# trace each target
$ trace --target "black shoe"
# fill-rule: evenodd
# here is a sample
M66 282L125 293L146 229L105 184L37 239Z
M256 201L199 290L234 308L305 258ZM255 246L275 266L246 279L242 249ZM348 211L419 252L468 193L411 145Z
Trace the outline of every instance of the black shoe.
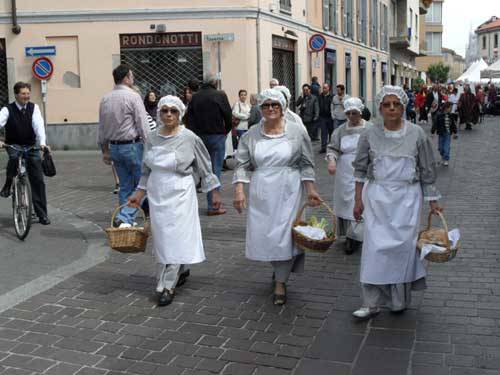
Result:
M353 254L354 250L353 245L353 240L349 238L346 238L344 250L346 255L350 255Z
M187 280L187 279L190 275L190 271L189 269L181 273L181 274L176 285L176 289L177 288L183 285Z
M325 148L321 148L319 152L319 154L323 154L326 153L326 149Z
M47 216L43 216L39 218L39 223L43 225L50 225L51 223L50 219Z
M6 183L0 192L0 197L8 198L10 196L11 192L11 184L8 184Z
M165 289L160 296L158 302L158 306L166 306L172 303L174 299L174 295L175 293Z

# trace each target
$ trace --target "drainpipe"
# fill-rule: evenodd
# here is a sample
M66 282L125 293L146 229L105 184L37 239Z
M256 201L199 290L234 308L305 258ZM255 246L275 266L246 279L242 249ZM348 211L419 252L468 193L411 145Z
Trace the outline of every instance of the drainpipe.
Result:
M11 4L12 20L12 32L17 35L21 33L21 26L18 24L17 19L17 11L16 0L11 0Z
M258 2L258 6L256 22L256 36L257 58L257 82L258 88L257 90L259 94L261 91L261 31L260 16L261 12L260 5L261 7L260 0Z

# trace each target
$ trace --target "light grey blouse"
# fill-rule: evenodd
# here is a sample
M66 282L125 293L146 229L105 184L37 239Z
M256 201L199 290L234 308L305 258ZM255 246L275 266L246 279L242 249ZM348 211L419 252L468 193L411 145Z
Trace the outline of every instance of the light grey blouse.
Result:
M392 132L384 130L383 123L378 123L362 133L359 140L356 158L353 164L354 170L354 178L358 181L374 180L374 161L377 157L384 156L409 157L415 159L415 179L413 183L420 182L422 189L425 201L440 199L441 195L435 186L436 176L436 164L433 152L432 143L422 128L405 120L403 129L398 132Z
M210 155L207 150L201 139L191 131L181 125L178 133L172 136L161 136L158 132L158 130L151 132L145 147L141 178L139 182L138 188L146 190L148 178L154 167L146 163L148 153L155 153L155 149L161 148L161 154L172 152L175 153L175 157L176 163L175 172L183 176L189 175L195 172L201 179L202 192L208 192L220 186L219 180L212 170Z
M355 127L350 127L348 121L336 129L333 133L331 141L327 147L327 154L326 158L328 161L333 160L338 160L342 153L341 148L341 140L344 136L363 133L364 131L373 126L373 124L362 119L363 125L359 125Z
M314 159L311 141L304 126L294 121L290 121L285 118L285 124L284 135L292 146L292 156L289 161L288 167L295 168L300 171L302 181L315 181L314 163ZM265 141L274 138L263 133L263 124L266 119L262 119L260 123L250 128L242 137L238 145L238 149L236 155L237 164L233 178L233 183L250 183L251 172L258 168L255 159L255 149L258 142Z

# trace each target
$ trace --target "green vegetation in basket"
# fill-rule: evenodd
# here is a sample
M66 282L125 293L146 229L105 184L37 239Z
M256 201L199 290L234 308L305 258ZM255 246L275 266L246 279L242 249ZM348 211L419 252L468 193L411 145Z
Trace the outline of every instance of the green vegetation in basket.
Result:
M311 216L308 222L307 223L309 226L318 228L323 229L326 233L328 224L327 219L323 218L319 221L318 220L316 217L317 216Z

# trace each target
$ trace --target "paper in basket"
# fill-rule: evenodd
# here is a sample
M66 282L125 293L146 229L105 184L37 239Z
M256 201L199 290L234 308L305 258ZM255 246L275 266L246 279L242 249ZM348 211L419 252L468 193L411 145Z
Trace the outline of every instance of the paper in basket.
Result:
M422 246L420 258L422 261L430 252L437 253L442 253L448 250L444 247L439 246L432 244L427 244L423 246ZM459 229L454 229L448 232L448 237L450 241L451 248L455 248L460 238L460 233Z

